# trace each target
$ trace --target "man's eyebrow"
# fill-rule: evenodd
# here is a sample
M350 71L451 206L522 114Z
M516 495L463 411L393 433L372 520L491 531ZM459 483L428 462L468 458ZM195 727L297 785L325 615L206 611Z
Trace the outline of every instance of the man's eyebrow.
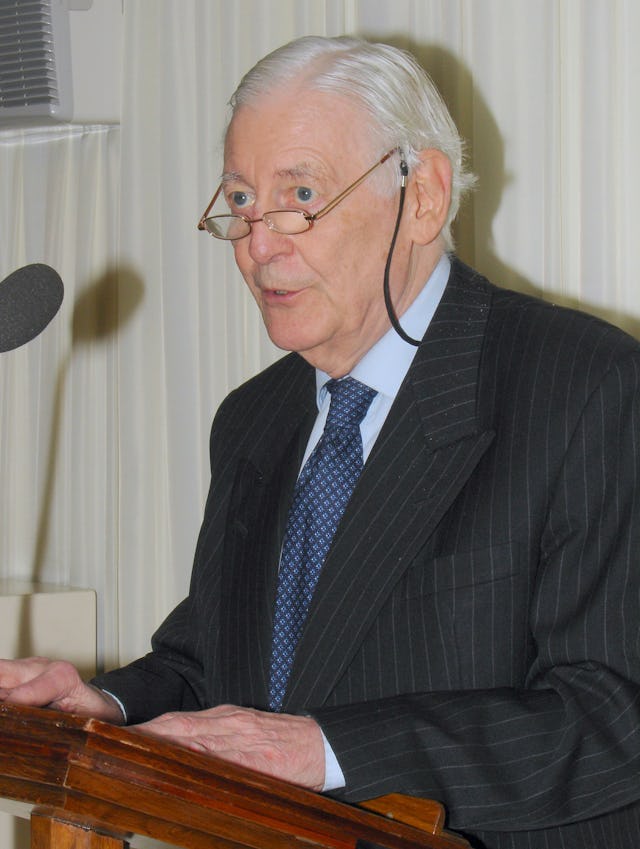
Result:
M302 162L288 168L279 169L275 172L275 176L280 177L287 177L296 179L302 177L312 177L317 179L326 176L325 170L310 162Z
M325 170L312 163L304 161L287 168L277 169L274 173L274 177L279 178L283 178L298 179L304 177L311 177L317 179L321 179L327 176ZM221 174L220 182L224 185L234 182L250 185L240 172L236 171L226 171Z
M228 171L222 173L220 180L221 184L226 184L230 182L245 182L239 172L232 171Z

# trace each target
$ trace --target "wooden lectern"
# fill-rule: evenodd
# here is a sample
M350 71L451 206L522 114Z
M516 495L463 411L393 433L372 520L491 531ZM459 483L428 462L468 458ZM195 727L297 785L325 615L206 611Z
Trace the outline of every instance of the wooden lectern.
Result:
M393 849L469 849L466 840L443 830L443 810L438 803L395 795L382 797L355 807L265 776L128 729L54 711L0 704L0 797L25 803L31 817L31 849L124 849L138 838L193 849Z

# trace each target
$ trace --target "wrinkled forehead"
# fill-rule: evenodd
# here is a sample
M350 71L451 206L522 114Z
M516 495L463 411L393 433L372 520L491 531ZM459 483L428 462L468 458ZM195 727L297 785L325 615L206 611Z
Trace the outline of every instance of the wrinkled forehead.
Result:
M255 160L270 157L275 164L274 157L289 150L309 151L312 157L331 159L348 151L357 158L361 155L368 159L372 150L378 151L379 143L372 141L371 119L357 102L347 96L290 86L260 96L237 107L227 129L224 148L224 171L241 169L247 159Z

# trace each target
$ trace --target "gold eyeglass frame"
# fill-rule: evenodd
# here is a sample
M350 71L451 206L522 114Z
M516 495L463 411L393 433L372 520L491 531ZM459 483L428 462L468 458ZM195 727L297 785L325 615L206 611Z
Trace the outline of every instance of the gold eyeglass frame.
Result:
M352 192L377 168L385 162L395 153L400 151L400 147L394 147L362 175L319 211L313 214L298 209L278 209L265 212L260 218L250 219L245 216L229 213L209 217L209 214L217 200L223 188L223 182L219 185L212 199L197 224L197 229L206 231L215 238L225 241L236 241L249 235L253 224L263 221L270 230L287 235L297 235L310 230L315 222L319 220L327 214ZM248 226L247 232L233 238L222 236L211 231L207 226L207 221L221 218L242 221ZM296 213L307 224L303 229L288 233L280 230L268 221L268 216L282 212Z

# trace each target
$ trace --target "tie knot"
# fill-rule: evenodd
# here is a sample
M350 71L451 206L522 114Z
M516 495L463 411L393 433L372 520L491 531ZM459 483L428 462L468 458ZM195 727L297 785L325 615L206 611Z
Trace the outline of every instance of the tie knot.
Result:
M350 426L355 427L359 426L365 416L373 398L377 394L374 390L351 377L346 377L340 380L330 380L326 385L328 390L331 394L331 401L325 428Z

